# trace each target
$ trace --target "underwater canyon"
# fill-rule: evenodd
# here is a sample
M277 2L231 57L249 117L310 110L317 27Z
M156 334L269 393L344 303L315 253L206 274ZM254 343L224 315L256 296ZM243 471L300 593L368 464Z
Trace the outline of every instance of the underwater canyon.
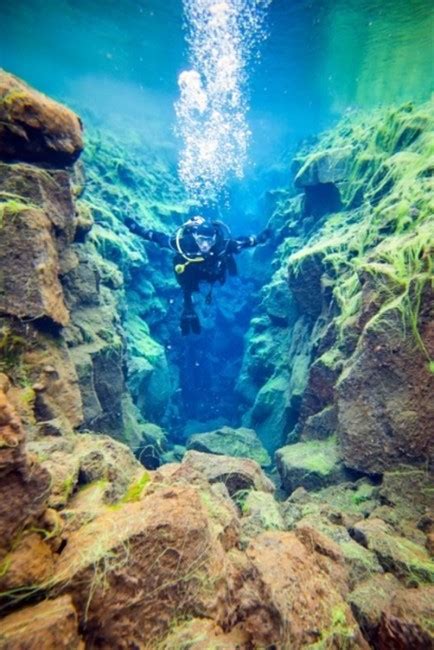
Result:
M358 87L340 58L351 8L323 2L316 15L333 33L321 64L321 79L272 107L255 109L255 87L243 122L244 99L229 93L226 107L218 86L213 110L230 111L230 130L205 157L197 176L192 162L218 126L196 122L198 108L177 100L187 143L193 125L200 135L198 150L176 150L166 127L175 114L165 114L165 92L153 100L151 121L129 114L122 123L122 93L112 98L118 124L105 106L87 105L77 83L59 90L9 53L0 62L0 168L0 648L10 650L105 649L152 650L429 649L434 645L434 272L434 114L427 60L415 54L434 19L423 2L416 2L392 58L387 42L382 53L389 60L387 97L374 73L378 42L357 54ZM203 208L229 224L233 237L268 232L262 243L237 255L238 274L193 297L203 327L200 335L181 336L179 325L182 297L172 266L173 252L145 239L129 227L130 219L155 232L175 232L195 213L198 183L207 194L229 187L220 205ZM255 73L264 76L274 34L271 28ZM232 182L216 172L216 164L236 174L240 162L248 168L244 177ZM170 55L151 39L146 45L171 71ZM371 19L398 24L399 4ZM323 112L320 120L307 102L304 127L302 101L310 92ZM283 87L284 65L269 81L273 98ZM330 69L335 76L335 95L326 101L323 85ZM307 20L313 7L303 3L291 17ZM395 80L410 59L406 92ZM73 30L77 14L61 2ZM257 165L243 161L243 156L259 150ZM19 15L7 8L12 33ZM209 2L188 2L192 14ZM149 88L159 74L149 64ZM306 67L316 57L306 44ZM64 71L71 71L74 58L64 58ZM85 11L102 11L93 1ZM240 129L236 147L230 138ZM23 40L28 26L18 26ZM54 30L49 20L41 29Z

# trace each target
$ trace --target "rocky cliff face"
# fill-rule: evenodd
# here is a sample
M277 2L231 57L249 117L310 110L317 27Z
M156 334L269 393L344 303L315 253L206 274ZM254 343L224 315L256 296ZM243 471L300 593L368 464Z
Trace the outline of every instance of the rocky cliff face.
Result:
M137 269L146 269L149 262L145 249L122 224L126 216L152 218L151 226L162 228L161 219L174 219L185 212L179 190L168 182L168 173L163 164L159 170L141 157L139 144L130 142L128 153L108 138L103 146L96 135L90 136L86 156L93 161L86 171L77 160L83 147L82 124L72 112L41 95L10 75L2 72L0 91L1 130L0 135L1 286L0 290L2 371L7 372L24 395L18 407L32 425L33 432L61 432L78 428L105 433L124 441L152 465L157 463L164 446L164 432L155 426L146 426L149 419L159 419L167 406L176 378L170 373L164 348L151 337L149 327L164 322L164 316L170 308L170 285L161 274L153 273L153 284L144 277L137 278ZM163 302L155 293L160 281L165 287ZM164 200L157 204L164 190Z
M433 336L433 241L432 168L433 123L429 105L419 108L407 104L396 110L383 111L365 118L348 118L340 127L325 135L314 149L300 154L295 163L295 188L302 190L302 195L277 194L276 207L269 223L278 234L277 268L270 283L263 290L262 306L252 324L238 390L249 409L244 422L258 431L271 451L286 443L299 442L293 447L285 447L277 455L281 467L308 444L311 452L334 439L346 468L374 474L408 463L425 466L433 461L432 406L434 341Z
M432 382L431 252L432 236L431 174L432 136L427 111L409 106L363 123L353 119L325 137L314 151L303 152L296 164L296 183L302 195L278 191L272 195L274 242L255 255L254 266L264 277L276 244L272 275L253 317L237 391L246 412L244 428L221 427L191 436L183 460L146 471L132 451L150 468L158 466L166 442L163 430L145 420L160 418L177 386L175 357L153 338L170 342L174 287L162 265L170 262L128 234L122 219L132 212L148 225L161 228L163 219L181 220L187 208L165 165L153 175L132 142L126 152L114 141L89 137L86 173L77 160L83 145L81 123L75 115L2 71L0 85L0 648L71 648L212 649L429 648L433 642L434 523L432 481L427 468L432 440L427 394ZM269 468L274 451L284 491L279 492L260 466ZM142 271L152 261L152 278Z

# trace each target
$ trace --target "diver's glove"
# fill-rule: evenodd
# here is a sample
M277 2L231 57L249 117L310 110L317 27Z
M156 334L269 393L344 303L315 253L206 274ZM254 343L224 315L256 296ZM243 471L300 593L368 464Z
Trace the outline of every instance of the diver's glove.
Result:
M269 228L267 228L257 235L256 239L256 243L259 244L263 244L267 242L271 237L272 235L272 230Z
M128 217L124 220L124 224L131 232L140 236L147 240L152 240L153 236L153 231L149 229L144 228L133 219Z

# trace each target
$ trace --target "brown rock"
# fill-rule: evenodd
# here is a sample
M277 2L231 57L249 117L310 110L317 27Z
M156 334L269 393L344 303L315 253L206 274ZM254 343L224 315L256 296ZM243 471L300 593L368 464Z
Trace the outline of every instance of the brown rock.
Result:
M165 484L197 487L202 504L205 508L209 518L209 522L212 526L215 534L225 550L232 548L238 543L240 534L240 525L238 511L227 490L226 486L222 483L210 484L204 476L190 465L178 464L168 464L163 466L154 474L152 483L149 487L148 492L154 492L161 488L161 483Z
M4 393L0 391L0 559L9 550L10 544L20 530L33 519L37 518L44 512L50 491L50 478L48 472L36 463L29 462L25 455L24 448L25 435L20 422L8 402Z
M426 466L434 459L434 438L432 434L432 424L434 420L434 403L431 397L434 391L434 375L427 370L426 356L415 344L410 333L406 336L403 331L401 311L389 309L384 315L365 328L349 366L345 370L337 386L339 432L344 461L348 467L370 473L382 473L401 464L418 464ZM433 299L428 295L422 299L419 321L420 334L430 355L434 355L434 322L428 311Z
M186 647L190 650L247 650L252 647L246 632L241 629L235 629L225 634L222 629L211 620L203 619L194 619L176 627L172 633L157 646L163 650L179 650Z
M6 617L0 621L1 634L0 639L1 650L83 650L84 646L79 636L77 624L77 615L69 596L62 596L53 600L45 601L36 605L27 607Z
M7 556L4 561L4 568L0 577L0 593L15 589L21 589L24 587L34 587L47 581L53 572L54 566L52 553L48 544L41 539L39 535L34 533L24 536Z
M254 489L266 492L273 492L275 488L273 484L265 475L258 464L254 461L250 459L242 459L229 456L209 454L195 451L190 451L185 454L182 463L192 467L204 475L210 483L223 482L226 486L231 496L240 490L247 489Z
M393 572L396 576L407 579L410 583L421 581L434 582L434 565L424 547L394 533L393 529L381 519L373 518L358 522L352 527L351 532L354 538L376 554L381 564L386 571Z
M196 488L174 486L164 488L138 501L107 512L86 526L71 534L60 556L54 583L72 595L82 620L86 619L87 640L90 646L97 645L104 647L149 647L165 634L174 621L199 615L219 621L225 618L228 590L225 554L215 535Z
M394 594L388 611L383 612L380 624L378 650L387 650L394 648L401 650L428 650L434 648L434 630L433 626L434 616L434 586L427 586L415 589L401 589Z
M274 645L279 648L301 648L319 642L324 643L324 647L338 647L367 648L349 608L336 588L332 579L318 560L319 556L299 541L294 533L276 532L266 532L253 540L246 552L252 567L246 566L241 581L238 611L240 620L259 646Z
M0 191L10 196L20 197L19 200L32 206L43 210L55 229L55 244L59 253L63 251L67 245L71 244L74 238L76 223L75 207L72 199L70 179L70 174L64 170L48 170L24 163L14 164L0 163Z
M297 537L311 552L315 551L320 554L326 556L340 564L344 563L343 555L338 544L330 538L313 527L301 522L296 525L295 533Z
M20 421L10 404L4 392L0 391L0 473L5 476L10 472L23 468L25 465L24 448L25 434Z
M0 157L4 160L22 160L30 162L43 162L59 166L70 165L78 158L83 148L82 131L82 125L80 120L72 111L34 90L18 78L12 75L0 70Z
M57 252L53 242L50 219L40 209L27 207L23 204L15 204L7 203L0 211L2 222L0 244L0 310L20 318L31 318L35 319L47 317L60 325L65 325L70 318L63 299L63 294L59 279L59 264Z
M434 556L434 532L431 532L427 534L426 541L425 545L427 550L430 555L430 556Z

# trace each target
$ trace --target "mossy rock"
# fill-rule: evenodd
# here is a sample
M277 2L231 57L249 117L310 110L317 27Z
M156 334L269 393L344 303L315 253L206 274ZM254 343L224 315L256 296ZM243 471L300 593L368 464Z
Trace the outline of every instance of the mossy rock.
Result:
M291 416L290 391L289 377L285 374L276 374L264 384L257 394L256 399L251 411L250 422L257 432L260 438L262 443L269 453L273 453L285 441L289 426Z
M192 449L203 452L208 453L228 455L236 457L244 457L253 459L260 465L265 467L271 465L271 459L254 430L245 428L240 428L236 429L226 426L211 432L195 434L191 436L187 443L187 449Z
M393 573L399 578L403 579L411 586L416 586L423 582L434 583L434 564L426 549L413 542L394 533L393 529L380 519L373 518L356 523L352 529L352 534L354 538L376 554L384 569Z
M264 492L250 491L243 500L242 505L242 518L241 522L242 534L242 543L247 544L248 540L267 530L285 530L285 525L278 504L273 495Z
M346 480L348 476L340 458L338 446L335 437L324 441L311 441L297 443L283 447L276 452L276 462L284 489L290 492L301 486L309 490L318 490L328 485Z
M296 187L302 188L324 184L335 184L343 181L347 179L351 162L354 156L353 146L349 145L341 148L328 149L323 151L316 152L308 156L295 178L294 182Z

